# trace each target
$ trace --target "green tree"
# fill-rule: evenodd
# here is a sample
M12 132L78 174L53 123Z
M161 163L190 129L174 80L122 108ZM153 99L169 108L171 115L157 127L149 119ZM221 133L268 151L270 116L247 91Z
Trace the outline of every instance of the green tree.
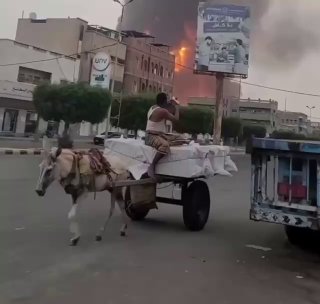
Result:
M52 120L57 122L64 121L65 127L62 138L59 138L58 145L62 148L73 148L73 142L69 135L69 130L70 124L85 121L94 124L101 122L105 119L111 100L111 94L107 90L97 87L93 87L83 84L42 84L35 89L33 95L33 100L36 110L40 117L47 121Z
M240 119L238 118L231 117L229 118L223 118L222 123L222 137L226 139L229 138L233 138L240 137L242 132L242 123Z
M139 130L145 130L147 121L147 114L149 110L155 103L156 98L154 95L146 94L134 95L126 96L122 99L120 115L119 127L137 132ZM180 107L180 118L179 122L174 124L174 130L180 133L188 133L193 134L204 133L212 133L213 125L213 110L190 107Z
M296 140L303 140L307 138L306 136L302 134L298 134L294 132L290 131L285 131L281 130L279 131L274 131L271 135L270 137L275 139L279 139Z
M154 95L146 94L142 94L140 95L132 95L123 97L121 104L121 107L119 123L119 127L125 129L134 130L136 134L138 130L145 130L147 121L147 114L151 106L155 104L156 97Z
M193 107L180 107L180 118L178 123L174 124L174 128L176 132L183 133L188 133L193 135L201 133L204 134L208 133L212 134L213 129L214 117L214 113L212 110L208 109Z
M253 136L259 138L264 138L266 135L266 128L262 126L250 125L245 125L243 128L243 140L245 140L245 141L252 138Z
M70 124L85 121L94 124L102 122L106 117L111 98L111 94L107 90L97 87L93 87L82 84L42 84L35 89L33 95L33 100L37 113L46 121L51 120L59 122L64 120L65 124L65 129L64 134L68 133Z

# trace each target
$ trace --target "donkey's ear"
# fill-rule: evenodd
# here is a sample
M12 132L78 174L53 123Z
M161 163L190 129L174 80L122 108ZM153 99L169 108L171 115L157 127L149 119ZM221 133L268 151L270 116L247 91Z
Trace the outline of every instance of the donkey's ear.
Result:
M61 147L60 149L59 147L56 151L55 156L55 158L57 158L61 155L62 151Z
M51 159L52 161L56 161L59 156L61 155L62 149L60 148L53 148L50 155L51 155Z

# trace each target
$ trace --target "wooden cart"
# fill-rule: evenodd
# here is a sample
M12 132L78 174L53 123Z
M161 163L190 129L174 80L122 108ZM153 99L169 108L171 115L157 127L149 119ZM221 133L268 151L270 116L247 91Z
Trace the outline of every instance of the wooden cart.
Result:
M210 194L208 186L203 177L193 178L189 178L166 176L159 176L156 183L153 179L144 179L137 181L131 181L115 182L113 186L116 187L126 187L125 200L127 215L134 221L141 221L147 216L150 210L156 207L156 203L162 203L181 206L183 207L183 218L186 228L192 231L199 231L203 229L208 221L210 210ZM156 196L156 190L157 186L165 183L171 183L174 185L178 185L181 189L181 197L178 199ZM140 202L135 201L133 197L139 197Z

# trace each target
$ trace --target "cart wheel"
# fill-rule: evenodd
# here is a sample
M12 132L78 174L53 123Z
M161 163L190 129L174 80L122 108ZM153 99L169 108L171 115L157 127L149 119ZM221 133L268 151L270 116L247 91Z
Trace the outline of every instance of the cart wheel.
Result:
M320 237L320 233L317 231L311 230L311 229L292 226L285 226L285 232L290 243L297 246L301 246L305 247L314 246L315 244L319 244Z
M132 208L131 203L130 191L130 187L127 187L125 193L125 207L126 213L129 218L134 221L143 221L149 212L149 210L141 209L136 209Z
M183 215L184 223L187 228L192 231L199 231L203 229L207 222L209 216L210 208L210 195L209 190L207 184L203 181L197 180L192 183L185 191L182 195L183 203Z

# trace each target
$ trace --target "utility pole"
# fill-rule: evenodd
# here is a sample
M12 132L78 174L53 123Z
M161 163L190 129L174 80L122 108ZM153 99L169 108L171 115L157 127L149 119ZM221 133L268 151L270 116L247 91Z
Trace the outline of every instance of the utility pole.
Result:
M306 106L306 108L308 108L310 112L310 116L309 117L311 122L312 116L312 110L316 108L315 106L310 107L312 106Z
M287 112L287 98L285 98L285 112Z
M213 134L214 144L219 145L221 140L221 131L223 112L223 92L224 74L220 72L216 74L216 98L215 113L214 126L214 130Z
M125 3L123 3L119 0L112 0L120 5L121 5L121 14L118 27L118 36L115 55L114 66L112 73L112 80L111 91L112 97L108 112L107 121L106 120L106 125L105 140L106 138L107 140L110 127L110 123L112 107L114 92L116 71L118 63L119 48L120 46L122 34L122 24L124 15L125 7L134 1L135 0L130 0ZM121 105L122 91L120 94L120 98L119 102L120 104L120 108L121 110Z

